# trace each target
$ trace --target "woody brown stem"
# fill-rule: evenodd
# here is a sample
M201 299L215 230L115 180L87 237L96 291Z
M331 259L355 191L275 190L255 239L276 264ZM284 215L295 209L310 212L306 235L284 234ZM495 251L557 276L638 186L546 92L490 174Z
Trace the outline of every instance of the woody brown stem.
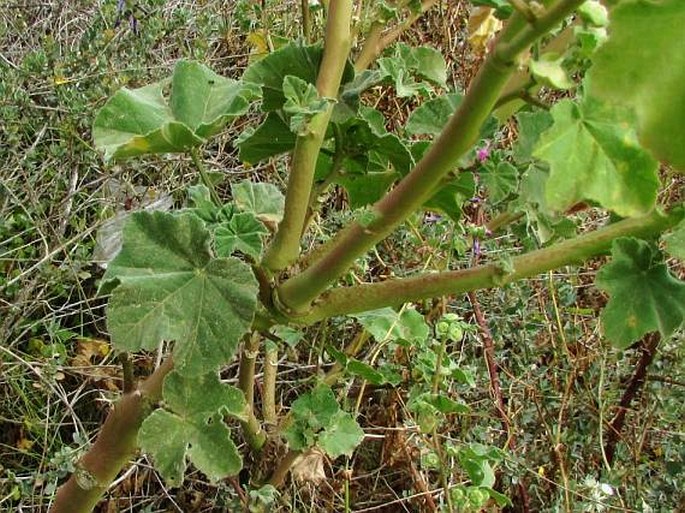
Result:
M122 468L127 464L137 448L137 437L138 431L145 417L152 411L152 407L161 397L164 378L173 368L173 359L169 358L132 392L124 395L109 413L95 442L77 464L77 468L66 483L59 487L50 513L90 513Z

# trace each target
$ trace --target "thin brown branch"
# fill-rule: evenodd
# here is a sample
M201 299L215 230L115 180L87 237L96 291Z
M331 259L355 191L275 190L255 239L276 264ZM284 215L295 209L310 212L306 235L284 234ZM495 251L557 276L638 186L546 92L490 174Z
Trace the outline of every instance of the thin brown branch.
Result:
M514 432L511 427L511 422L507 413L498 372L498 365L495 356L494 342L490 331L480 306L476 293L472 291L468 293L468 297L473 309L474 316L481 332L487 369L490 380L490 389L504 430L507 434L507 447L514 453L516 449L516 437ZM521 477L518 484L518 491L521 511L525 513L530 512L530 500L525 483Z
M646 379L648 366L653 362L657 347L661 339L659 333L650 333L643 338L640 344L640 358L622 396L618 406L618 410L609 424L606 442L604 447L604 451L608 464L612 465L614 458L617 445L620 439L625 422L626 415L630 408L631 404L640 392Z

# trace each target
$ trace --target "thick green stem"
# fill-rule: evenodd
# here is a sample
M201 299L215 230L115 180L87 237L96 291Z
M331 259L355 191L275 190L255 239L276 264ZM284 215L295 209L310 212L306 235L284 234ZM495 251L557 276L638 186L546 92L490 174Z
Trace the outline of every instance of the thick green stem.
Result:
M254 414L254 410L251 409L248 416L247 420L241 421L241 425L245 439L245 440L250 448L255 451L260 451L264 445L267 437L265 432L262 428L261 424Z
M307 134L297 138L292 158L286 194L284 216L274 239L267 250L263 263L265 267L273 271L280 271L296 260L300 250L300 240L307 213L317 159L333 109L332 103L327 110L313 117L309 124ZM335 0L330 2L326 31L323 56L318 75L316 85L319 96L326 98L337 98L341 81L351 44L351 34L352 0Z
M252 334L245 336L239 366L238 386L242 391L246 400L247 406L252 410L254 401L254 379L256 359L259 351L260 337L257 332L253 332Z
M461 293L498 286L535 275L567 265L578 264L594 256L606 253L610 248L613 240L620 237L651 237L672 227L685 217L682 207L665 214L656 211L646 216L624 220L553 246L511 258L511 269L505 269L508 265L492 263L463 270L421 274L414 277L389 280L378 283L333 289L323 295L306 315L294 318L297 323L312 323L330 317L377 309L444 295Z
M262 404L264 421L267 425L275 426L277 422L276 405L275 397L276 393L276 381L278 366L278 348L271 342L267 342L265 346L264 371Z
M287 280L277 291L280 304L289 313L305 313L311 302L352 266L355 260L388 235L412 213L418 209L427 201L442 178L453 170L460 157L469 150L477 139L481 127L499 98L503 88L516 69L516 59L532 43L557 24L584 0L561 0L546 13L538 18L535 25L522 25L517 22L504 29L499 41L474 80L467 95L434 144L412 171L389 193L372 207L373 217L365 226L355 221L345 229L325 248L322 256L303 272ZM517 33L511 34L512 26L516 27Z
M124 395L116 404L107 417L94 444L77 464L77 469L68 480L58 490L50 513L90 513L119 472L130 460L137 448L137 433L144 419L152 410L152 405L161 399L163 380L173 367L173 359L169 358L132 392Z
M260 338L259 333L255 332L245 337L244 344L239 366L238 386L242 390L245 397L249 412L249 416L247 420L241 422L245 438L248 444L253 450L260 450L266 440L266 436L262 429L261 425L254 413L254 379L256 358L258 354L260 342Z

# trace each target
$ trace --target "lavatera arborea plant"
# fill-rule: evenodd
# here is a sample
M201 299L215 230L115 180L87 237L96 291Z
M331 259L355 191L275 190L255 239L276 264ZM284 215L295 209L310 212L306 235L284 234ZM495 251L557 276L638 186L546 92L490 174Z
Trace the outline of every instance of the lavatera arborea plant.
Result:
M610 252L611 260L597 273L597 286L610 296L601 318L605 337L621 349L653 330L668 338L684 321L685 284L668 271L664 256L685 257L683 204L658 205L660 161L669 177L685 168L685 3L680 0L493 2L505 22L466 92L448 90L445 60L436 50L393 43L397 36L435 2L407 2L391 10L385 2L359 12L350 0L329 0L322 45L285 44L248 67L240 80L226 79L197 62L177 62L170 79L143 87L118 91L95 116L94 142L107 161L170 153L190 154L197 167L201 183L190 188L188 207L175 213L141 212L130 215L123 231L123 247L108 265L101 288L108 295L107 324L114 349L124 353L170 347L160 367L122 397L109 414L98 437L57 494L52 512L89 512L138 448L148 455L169 486L180 486L188 461L215 482L242 470L244 450L258 455L270 437L288 444L286 455L266 466L273 474L253 477L253 485L280 486L298 455L313 448L332 458L352 454L365 435L352 414L340 407L333 389L340 378L350 373L371 382L398 384L401 377L353 358L380 325L405 340L424 340L429 329L411 302L496 287ZM489 200L488 220L464 234L473 241L523 218L538 236L539 248L495 261L484 253L471 268L422 272L377 282L351 284L342 280L357 261L417 212L431 211L457 223L477 188ZM298 328L339 316L354 316L367 330L343 351L331 347L335 367L291 404L287 415L277 415L275 404L276 361L286 339L296 337ZM254 164L287 153L288 172L285 192L270 183L233 182L229 201L213 188L199 151L232 120L261 110L261 122L233 141L243 162ZM342 186L354 211L338 234L307 252L302 244L327 188ZM364 102L371 88L391 88L398 97L414 97L418 105L399 132L388 132L383 114ZM461 412L467 407L443 395L440 379L434 378L414 400L418 412ZM612 213L597 229L578 234L570 218L580 204ZM515 116L519 136L509 156L490 146L500 127ZM473 449L470 461L480 461L481 492L494 484L486 453ZM542 105L537 96L539 88L571 90L551 107ZM254 399L255 363L266 362L259 412ZM463 325L447 317L437 340L461 337ZM219 372L239 357L237 387L221 381ZM442 376L440 358L427 372ZM247 446L239 451L234 441L242 437ZM242 426L242 433L232 432L228 425ZM428 431L436 424L424 415Z

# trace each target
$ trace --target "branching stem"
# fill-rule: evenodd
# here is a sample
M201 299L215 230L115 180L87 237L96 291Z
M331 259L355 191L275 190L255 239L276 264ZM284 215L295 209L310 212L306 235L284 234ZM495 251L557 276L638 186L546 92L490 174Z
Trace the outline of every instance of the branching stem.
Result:
M553 246L511 258L511 270L505 270L496 262L461 270L419 274L413 277L387 280L382 282L333 289L323 294L310 310L305 315L294 317L292 321L307 324L338 315L344 315L446 295L499 286L564 266L578 264L594 256L606 253L610 248L613 240L619 237L651 237L676 225L685 215L682 208L677 208L666 214L656 211L645 216L623 220L600 229L557 244Z
M284 215L277 233L267 251L262 264L273 272L282 270L297 259L300 249L300 239L306 219L317 159L333 109L332 103L326 111L314 116L308 126L308 133L297 138L291 161L291 166L286 193ZM337 98L342 77L351 45L351 34L352 0L331 0L329 7L323 56L318 75L316 86L319 96L325 98Z
M306 312L315 298L351 267L355 260L388 235L412 213L422 206L446 174L453 171L458 160L477 140L481 126L491 112L508 80L516 68L516 59L531 44L557 24L583 0L561 0L538 19L534 27L516 23L517 18L503 30L499 41L474 80L467 95L438 138L420 162L394 189L372 207L373 219L363 225L356 221L349 225L325 248L322 256L304 271L283 283L277 292L281 303L292 312ZM510 27L516 27L517 32L512 35Z

